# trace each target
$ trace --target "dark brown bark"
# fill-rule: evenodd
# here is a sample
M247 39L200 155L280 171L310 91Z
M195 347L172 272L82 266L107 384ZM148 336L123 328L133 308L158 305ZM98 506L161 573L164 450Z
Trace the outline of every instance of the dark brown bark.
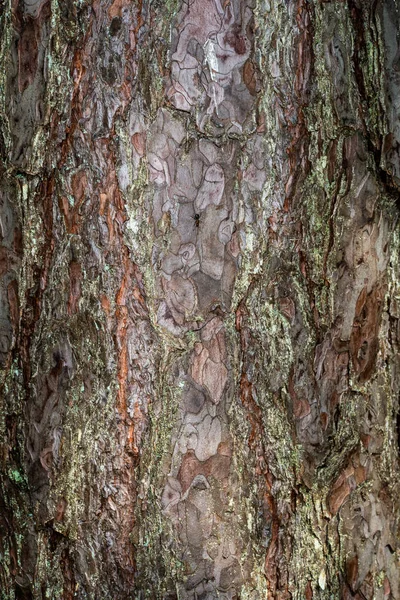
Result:
M399 0L229 0L194 0L190 3L116 0L0 0L0 110L2 163L0 173L0 340L1 389L0 598L5 599L204 599L399 599L399 330L400 46Z

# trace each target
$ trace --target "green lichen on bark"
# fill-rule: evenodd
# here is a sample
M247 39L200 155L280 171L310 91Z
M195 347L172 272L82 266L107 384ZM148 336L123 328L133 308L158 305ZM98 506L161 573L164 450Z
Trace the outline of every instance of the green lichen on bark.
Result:
M132 536L137 555L137 576L136 590L146 598L161 597L175 589L178 583L184 579L184 566L173 545L174 535L172 525L164 514L160 512L162 488L165 483L165 477L172 455L174 430L179 419L178 414L179 399L182 391L180 384L171 379L171 372L176 371L176 360L179 356L179 350L174 351L166 343L159 371L160 377L150 415L151 423L151 435L143 450L143 467L138 471L139 499L136 511L135 524Z

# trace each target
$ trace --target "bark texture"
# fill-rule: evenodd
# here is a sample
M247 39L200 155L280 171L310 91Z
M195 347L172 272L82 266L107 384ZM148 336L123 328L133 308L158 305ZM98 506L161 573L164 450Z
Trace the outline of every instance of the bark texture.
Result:
M400 304L399 240L400 142L400 0L117 0L0 0L0 107L2 164L0 170L0 335L1 392L0 599L26 599L283 600L395 600L400 598L400 488L399 484Z

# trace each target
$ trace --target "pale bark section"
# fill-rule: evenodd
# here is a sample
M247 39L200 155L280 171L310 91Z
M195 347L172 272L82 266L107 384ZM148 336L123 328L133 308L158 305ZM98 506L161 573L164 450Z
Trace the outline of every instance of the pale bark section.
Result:
M361 1L251 0L172 2L10 0L0 3L1 186L0 191L0 362L2 368L0 542L0 598L5 599L233 599L237 598L395 600L400 597L398 420L400 384L399 343L400 296L399 263L400 112L400 8L398 0Z

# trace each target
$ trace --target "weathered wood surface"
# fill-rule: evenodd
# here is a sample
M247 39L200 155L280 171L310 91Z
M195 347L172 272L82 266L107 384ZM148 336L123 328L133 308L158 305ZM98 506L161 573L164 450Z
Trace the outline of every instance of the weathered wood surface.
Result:
M0 336L1 394L0 596L3 600L30 599L296 599L396 600L400 597L399 500L400 282L399 264L400 114L400 5L398 0L192 0L188 3L154 0L1 0L0 107L2 165L0 172Z

